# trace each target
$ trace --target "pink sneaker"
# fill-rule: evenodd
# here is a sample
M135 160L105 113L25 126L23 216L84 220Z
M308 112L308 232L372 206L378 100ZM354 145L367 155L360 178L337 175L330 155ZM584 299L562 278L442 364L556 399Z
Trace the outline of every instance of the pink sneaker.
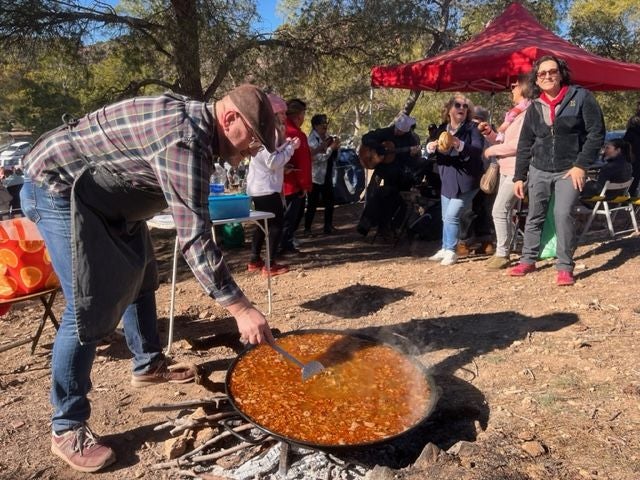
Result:
M575 281L572 272L563 270L559 270L557 273L556 280L556 284L559 286L569 286L575 284Z
M536 265L534 264L522 263L522 262L517 265L509 270L508 271L508 276L514 276L518 277L527 275L529 273L536 271Z
M261 259L256 260L258 261L252 262L250 261L247 265L247 271L250 272L254 272L262 270L265 264L263 260Z
M116 458L115 454L112 449L101 443L98 437L84 424L74 429L67 431L60 435L52 435L51 451L67 463L75 470L82 472L95 472L110 465L115 462Z
M289 267L286 265L279 264L275 262L272 262L270 266L270 276L274 276L282 274L289 272ZM265 265L262 269L262 275L266 277L269 273L269 271Z

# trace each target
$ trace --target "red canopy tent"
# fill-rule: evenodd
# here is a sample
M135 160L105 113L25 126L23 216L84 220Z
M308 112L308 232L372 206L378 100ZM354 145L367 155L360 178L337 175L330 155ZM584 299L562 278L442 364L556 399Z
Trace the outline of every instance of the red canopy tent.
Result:
M620 62L592 54L570 43L543 27L524 6L513 2L503 13L490 22L486 29L467 42L449 51L433 57L410 63L390 66L376 66L372 68L371 79L372 86L437 91L481 91L490 92L505 90L520 73L528 72L536 59L546 54L552 54L564 59L570 67L573 82L592 90L603 91L640 89L640 65Z

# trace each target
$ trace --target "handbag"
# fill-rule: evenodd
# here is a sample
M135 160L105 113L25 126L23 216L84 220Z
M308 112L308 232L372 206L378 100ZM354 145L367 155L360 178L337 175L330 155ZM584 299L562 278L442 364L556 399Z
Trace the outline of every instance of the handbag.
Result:
M498 185L499 177L499 166L496 162L492 162L482 176L480 180L480 188L484 193L489 194L493 194L496 190Z

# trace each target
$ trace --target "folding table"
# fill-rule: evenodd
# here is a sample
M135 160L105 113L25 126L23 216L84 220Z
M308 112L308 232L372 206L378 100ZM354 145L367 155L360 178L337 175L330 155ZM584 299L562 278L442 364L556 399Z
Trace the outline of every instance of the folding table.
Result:
M267 272L267 286L268 314L270 314L272 309L272 297L270 268L271 264L270 250L268 228L268 219L276 217L272 212L255 211L251 210L248 216L243 217L219 219L211 221L213 237L216 242L215 226L231 223L253 223L265 233L266 262ZM178 240L176 235L174 246L174 254L172 271L171 294L169 317L169 333L165 353L169 353L173 339L175 292L178 251ZM152 228L167 229L175 229L175 224L170 214L156 216L147 221L147 225Z

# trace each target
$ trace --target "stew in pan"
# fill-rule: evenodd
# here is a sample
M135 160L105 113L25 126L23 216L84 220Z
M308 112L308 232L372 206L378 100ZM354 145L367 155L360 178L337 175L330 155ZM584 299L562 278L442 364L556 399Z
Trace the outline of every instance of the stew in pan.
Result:
M316 359L327 367L325 371L303 382L301 378L300 368L290 363L268 346L258 346L244 353L232 367L227 380L230 396L238 409L252 421L269 432L303 443L321 445L356 445L372 443L404 432L425 418L431 405L432 392L423 370L416 362L390 346L356 336L331 331L286 335L277 343L305 363Z

